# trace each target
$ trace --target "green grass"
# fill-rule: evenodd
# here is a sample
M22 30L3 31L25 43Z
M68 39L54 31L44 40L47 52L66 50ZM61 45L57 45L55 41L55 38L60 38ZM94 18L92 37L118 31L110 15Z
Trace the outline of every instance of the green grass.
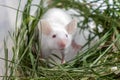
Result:
M94 9L92 6L93 2L97 2L97 0L90 3L90 4L86 3L87 0L83 0L83 2L77 2L74 0L53 0L53 2L47 7L43 7L43 0L40 1L39 5L31 4L32 0L28 0L26 5L25 6L23 11L19 11L19 6L17 11L18 11L16 15L17 15L22 12L22 17L21 28L18 28L17 25L18 15L16 18L16 28L15 32L10 34L14 44L13 49L12 47L13 55L12 60L9 66L8 66L7 61L5 63L6 69L6 74L4 75L8 75L7 74L8 67L10 68L10 74L8 77L4 77L4 80L10 79L13 80L17 79L20 80L119 80L120 78L120 59L119 61L120 55L120 23L119 25L120 18L119 20L120 14L120 7L119 9L120 4L119 1L115 0L113 5L110 4L108 0L101 0L106 4L107 4L106 8L102 12L100 8L104 6L101 4L98 8ZM79 21L78 26L79 28L83 28L83 27L87 28L89 27L88 23L92 20L96 23L96 27L92 33L99 37L99 41L97 41L93 47L91 47L84 51L80 52L79 53L77 57L71 61L62 65L53 63L57 66L52 67L52 68L47 65L50 63L45 60L40 59L40 53L40 43L34 38L35 36L35 27L37 26L38 22L47 9L51 8L52 7L56 7L68 9L71 8L75 9L79 14L74 16L78 17L83 16L84 20ZM34 16L30 16L30 10L32 6L36 6L37 8L36 12L35 12ZM5 43L5 56L6 60L8 59L8 53L7 48ZM85 46L90 44L89 43L94 39L94 37L89 39ZM100 25L103 29L103 32L99 32L98 28ZM117 70L113 71L110 69L113 67L117 67ZM33 51L33 44L35 48L35 51Z

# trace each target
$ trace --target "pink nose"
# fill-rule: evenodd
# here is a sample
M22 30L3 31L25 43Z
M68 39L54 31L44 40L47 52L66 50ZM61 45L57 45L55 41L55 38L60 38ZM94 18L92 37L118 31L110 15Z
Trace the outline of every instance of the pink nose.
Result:
M62 41L58 42L59 47L62 49L64 49L66 45L66 42L65 41Z

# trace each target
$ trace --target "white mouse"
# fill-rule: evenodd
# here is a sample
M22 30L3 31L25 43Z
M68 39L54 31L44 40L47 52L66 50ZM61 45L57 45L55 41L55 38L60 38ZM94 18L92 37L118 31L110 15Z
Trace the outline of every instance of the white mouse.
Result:
M67 48L71 45L72 37L75 31L76 31L77 25L77 21L76 19L72 19L71 16L68 15L64 10L57 8L54 8L50 9L45 13L40 21L39 26L38 24L39 34L39 40L41 44L42 57L44 58L48 58L51 54L55 52L57 54L61 54L62 56L61 63L64 63L65 62L65 58L64 60L65 56L64 53L66 49Z

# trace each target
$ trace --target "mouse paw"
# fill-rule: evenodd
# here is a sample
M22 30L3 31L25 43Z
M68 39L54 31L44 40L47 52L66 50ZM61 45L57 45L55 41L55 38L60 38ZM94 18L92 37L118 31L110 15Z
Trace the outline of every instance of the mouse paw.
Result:
M66 63L66 61L64 60L62 60L61 63L62 64Z
M80 50L82 47L82 46L78 44L73 40L71 44L73 48L73 50L74 48L76 52Z

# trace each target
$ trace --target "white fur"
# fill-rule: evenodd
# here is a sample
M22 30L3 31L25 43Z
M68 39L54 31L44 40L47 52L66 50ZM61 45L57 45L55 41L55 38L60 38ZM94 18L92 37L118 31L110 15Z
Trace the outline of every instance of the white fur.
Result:
M49 10L43 15L42 20L46 20L50 25L50 26L52 29L52 33L48 34L50 35L42 34L42 37L40 36L39 40L41 40L41 44L42 56L46 58L50 56L50 54L54 53L55 52L57 53L55 54L60 54L61 52L57 43L58 41L63 39L67 41L67 43L65 47L65 49L69 46L70 46L72 38L72 34L70 34L66 31L66 27L69 27L67 26L72 20L72 18L66 13L64 13L66 12L62 10L57 8L54 8ZM52 37L53 33L54 34L58 35L57 36L54 40ZM69 35L68 36L67 38L65 34Z

